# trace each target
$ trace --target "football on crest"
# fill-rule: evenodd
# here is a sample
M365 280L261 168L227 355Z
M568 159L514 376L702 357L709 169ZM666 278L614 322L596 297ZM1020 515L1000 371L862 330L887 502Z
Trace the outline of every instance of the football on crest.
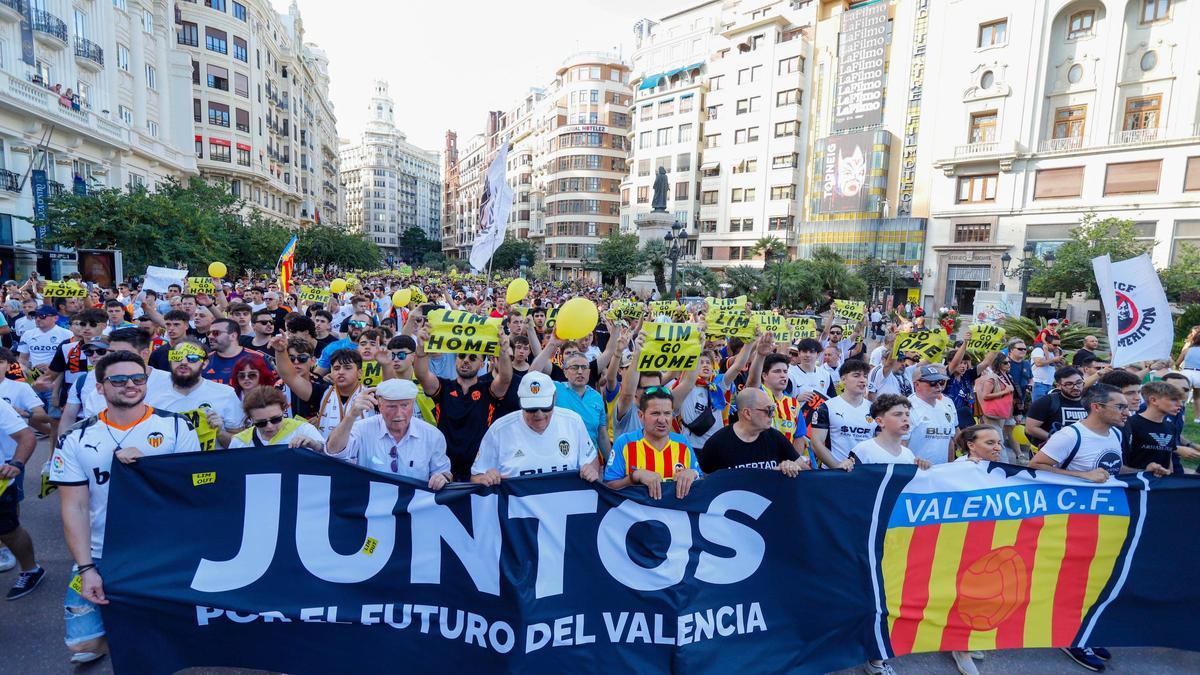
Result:
M1025 562L1014 547L1007 546L992 550L978 558L964 571L958 582L957 610L961 620L973 630L985 631L994 629L1007 619L1028 596L1028 571Z

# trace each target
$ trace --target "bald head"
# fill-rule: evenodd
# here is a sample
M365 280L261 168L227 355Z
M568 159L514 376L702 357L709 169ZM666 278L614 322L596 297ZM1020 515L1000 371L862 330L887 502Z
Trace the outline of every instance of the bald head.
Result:
M739 410L756 407L760 408L769 405L769 399L766 393L760 389L756 388L745 388L736 396L736 405Z
M736 402L738 409L738 424L741 430L757 433L772 427L774 408L771 399L766 392L758 388L745 388L736 396Z

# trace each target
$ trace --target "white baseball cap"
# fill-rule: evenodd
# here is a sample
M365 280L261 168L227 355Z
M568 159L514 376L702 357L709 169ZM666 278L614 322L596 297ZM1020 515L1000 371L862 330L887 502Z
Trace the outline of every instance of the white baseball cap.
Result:
M522 409L542 408L549 408L553 406L556 392L555 385L552 379L545 373L538 371L527 372L521 381L518 390L520 405Z
M384 400L390 400L394 401L415 399L418 392L417 386L411 380L397 379L388 379L378 385L375 391L377 397Z

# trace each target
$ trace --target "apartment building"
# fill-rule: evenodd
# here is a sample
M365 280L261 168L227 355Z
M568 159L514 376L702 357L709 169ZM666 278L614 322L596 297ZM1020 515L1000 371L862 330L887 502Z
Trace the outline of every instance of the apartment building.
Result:
M0 276L19 279L35 269L45 276L74 270L73 254L43 248L40 231L33 225L35 213L44 207L47 196L66 192L85 193L93 189L144 185L151 188L165 178L195 174L196 162L190 151L191 121L187 113L191 87L187 57L175 50L171 13L166 4L133 0L100 0L86 3L51 0L29 2L0 2Z
M1172 264L1185 242L1200 246L1200 82L1200 46L1194 38L1200 19L1200 3L1176 0L1055 0L999 6L983 2L951 3L939 10L929 57L942 63L935 100L937 134L934 145L928 252L923 292L927 304L971 308L975 290L996 290L1005 280L1001 258L1007 252L1017 267L1031 243L1034 257L1043 258L1061 244L1086 213L1133 220L1144 240L1154 242L1152 257L1158 267ZM1008 279L1008 289L1017 291L1020 280Z
M405 135L395 127L394 106L387 81L376 81L368 107L369 121L358 143L343 143L341 150L341 179L345 189L346 225L362 232L381 249L385 260L396 261L399 255L398 238L407 228L418 228L433 240L441 237L441 205L442 193L440 159L436 152L425 151L408 142Z
M304 30L298 7L293 1L286 15L277 14L268 0L182 0L174 6L178 47L191 58L195 155L201 176L229 183L232 191L269 217L300 226L320 221L339 221L336 120L328 93L328 58L320 49L304 41Z

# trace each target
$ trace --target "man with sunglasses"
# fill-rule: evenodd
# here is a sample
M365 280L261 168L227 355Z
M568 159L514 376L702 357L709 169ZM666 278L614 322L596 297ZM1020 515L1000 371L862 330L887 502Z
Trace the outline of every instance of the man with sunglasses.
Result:
M934 465L950 461L949 448L958 428L958 411L952 398L942 395L949 378L938 365L923 365L915 374L914 382L915 392L907 398L911 404L909 433L905 440L905 444L917 458L925 460Z
M235 368L244 359L256 360L256 368L274 371L274 367L261 352L245 348L239 342L239 328L237 323L230 319L219 319L214 321L208 332L209 352L207 367L203 370L203 377L208 380L222 384L233 386Z
M187 338L169 352L171 386L160 388L147 392L146 402L156 408L182 414L190 421L196 432L202 449L208 451L227 447L233 435L244 428L241 403L233 387L202 377L206 364L206 354L202 346L193 338Z
M413 382L419 388L416 399L417 413L422 420L432 423L436 423L435 405L432 399L426 395L417 380L415 370L415 359L416 343L412 335L395 335L388 342L386 347L390 357L390 363L396 378ZM497 413L494 417L502 416Z
M292 414L312 421L317 419L320 408L320 403L330 385L322 378L314 374L312 369L316 362L311 350L311 345L308 341L277 334L272 340L271 345L280 379L284 384L283 390Z
M479 375L484 357L476 354L455 354L456 375L454 379L438 377L430 370L429 355L424 351L431 332L427 324L421 331L416 341L415 372L422 388L438 406L438 427L446 437L454 477L458 480L468 480L471 475L471 466L479 450L480 443L494 417L494 407L506 394L512 374L509 338L507 332L499 331L499 354L493 362L492 372Z
M446 454L447 441L439 429L415 416L417 387L411 380L391 379L383 382L373 391L362 394L328 437L324 453L364 467L425 482L431 490L437 491L453 480L450 460ZM360 419L362 414L376 409L378 414Z
M796 449L790 440L774 427L775 408L768 394L760 389L747 388L738 394L736 403L740 413L737 422L721 429L708 439L700 456L700 466L706 475L715 471L734 468L753 468L780 471L789 477L796 477L800 471L810 469L809 463Z
M523 476L576 471L586 481L595 482L600 476L595 445L579 415L573 411L554 405L559 391L549 376L539 371L531 371L523 378L518 392L521 409L497 420L487 431L480 443L478 454L470 466L471 481L482 485L497 485L501 480Z
M101 574L107 501L113 459L129 464L142 456L196 451L200 449L197 437L189 422L181 416L145 404L148 377L145 362L134 353L114 351L100 359L95 366L96 389L105 397L106 410L75 425L59 440L50 462L50 481L58 487L66 543L74 562L72 576L80 579L67 587L65 603L66 643L72 654L71 663L85 663L99 659L107 652L104 628L97 605L107 604Z
M63 344L69 344L74 338L73 332L56 324L57 312L53 307L42 305L35 312L36 327L27 331L18 347L19 360L27 373L38 376L34 387L50 415L58 418L58 411L52 395L53 378L42 378Z
M82 349L83 344L99 336L106 321L106 316L102 310L88 309L77 313L71 318L70 329L74 335L74 340L60 345L49 366L49 373L53 375L53 399L55 407L60 409L66 402L67 389L75 383L83 373L88 372L88 360Z
M252 318L252 326L253 334L249 344L246 348L262 352L268 350L271 339L276 333L276 324L273 312L267 309L263 309L253 313Z

